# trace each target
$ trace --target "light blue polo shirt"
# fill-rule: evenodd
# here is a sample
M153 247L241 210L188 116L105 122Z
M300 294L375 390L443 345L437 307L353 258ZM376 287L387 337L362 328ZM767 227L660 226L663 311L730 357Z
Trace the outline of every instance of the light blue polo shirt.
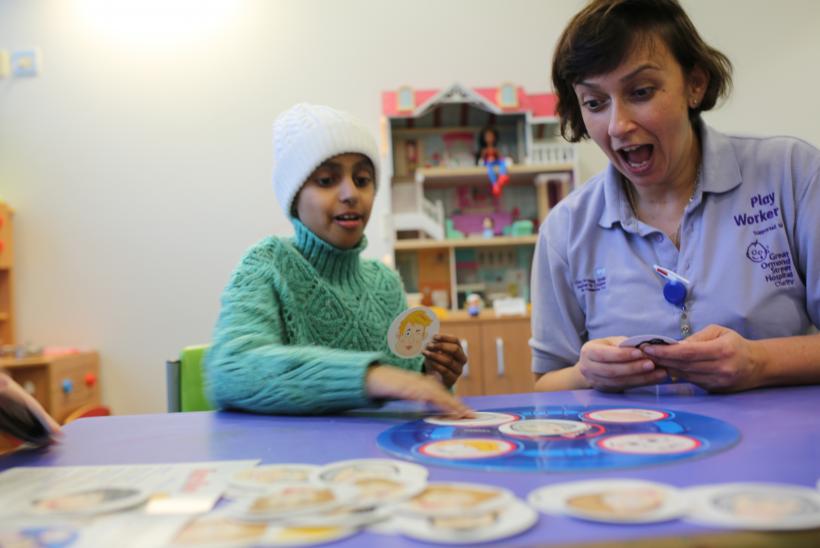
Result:
M685 309L692 333L714 323L731 328L750 340L806 334L812 325L820 327L820 150L800 140L786 137L760 138L736 137L722 134L700 123L703 163L698 187L683 216L679 251L663 232L636 219L630 207L617 170L611 165L557 205L540 228L532 270L532 326L533 372L542 373L575 364L585 341L610 336L658 334L680 339L686 334L681 325L682 308L668 303L662 294L664 280L653 271L654 264L671 269L691 282Z

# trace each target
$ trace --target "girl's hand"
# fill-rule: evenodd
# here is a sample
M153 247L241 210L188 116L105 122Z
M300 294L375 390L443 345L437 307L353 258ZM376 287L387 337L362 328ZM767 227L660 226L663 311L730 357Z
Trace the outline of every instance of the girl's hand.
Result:
M467 357L463 350L459 339L454 336L438 333L422 352L425 357L424 365L426 373L437 373L441 378L442 383L448 388L452 387L460 376L467 361Z
M411 400L429 403L437 407L445 413L458 418L470 418L474 416L473 411L445 389L440 382L431 377L414 372L406 371L396 367L384 365L369 366L365 379L365 387L369 397Z

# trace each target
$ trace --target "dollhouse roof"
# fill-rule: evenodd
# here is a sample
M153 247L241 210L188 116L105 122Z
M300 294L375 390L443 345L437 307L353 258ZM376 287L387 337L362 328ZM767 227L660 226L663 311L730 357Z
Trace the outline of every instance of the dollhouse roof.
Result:
M513 107L505 107L501 102L501 87L483 88L471 88L455 83L447 88L440 90L412 90L415 108L411 110L400 110L398 98L399 92L395 90L382 92L382 114L390 118L416 118L422 116L438 105L458 103L471 105L493 114L519 114L530 113L533 118L551 118L556 116L557 97L551 93L529 94L521 87L516 86L517 105Z

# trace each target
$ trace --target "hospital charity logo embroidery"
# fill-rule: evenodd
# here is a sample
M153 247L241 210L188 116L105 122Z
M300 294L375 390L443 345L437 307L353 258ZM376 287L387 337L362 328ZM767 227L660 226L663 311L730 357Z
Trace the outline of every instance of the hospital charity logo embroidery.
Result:
M606 269L601 267L595 269L593 277L581 278L575 280L575 287L580 293L595 292L605 290L607 286Z
M789 251L779 252L771 252L768 247L755 240L746 248L746 256L750 261L759 265L764 273L765 281L777 287L790 287L795 284L794 271Z

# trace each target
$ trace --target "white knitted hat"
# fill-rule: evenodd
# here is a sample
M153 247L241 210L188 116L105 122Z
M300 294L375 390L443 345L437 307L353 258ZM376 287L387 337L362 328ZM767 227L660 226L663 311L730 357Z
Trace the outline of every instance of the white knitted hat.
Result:
M279 115L274 122L273 137L274 152L273 175L273 186L280 205L287 218L291 218L291 211L294 198L311 173L326 160L337 155L347 153L359 153L369 157L375 168L374 178L378 182L378 148L374 138L363 124L349 114L326 106L299 103Z

